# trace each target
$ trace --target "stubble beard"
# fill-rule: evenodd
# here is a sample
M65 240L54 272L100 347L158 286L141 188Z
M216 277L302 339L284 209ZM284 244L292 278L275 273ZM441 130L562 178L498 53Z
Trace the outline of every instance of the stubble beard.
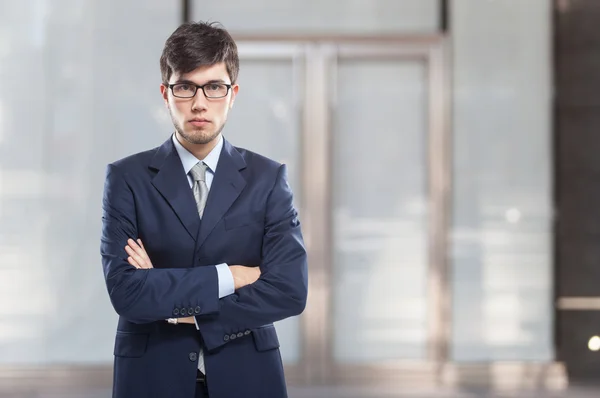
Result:
M219 136L225 126L225 122L211 133L211 129L195 129L191 132L186 132L183 128L175 119L171 111L169 110L172 122L176 130L183 139L192 144L199 145L205 145L211 142ZM208 125L212 128L212 123Z

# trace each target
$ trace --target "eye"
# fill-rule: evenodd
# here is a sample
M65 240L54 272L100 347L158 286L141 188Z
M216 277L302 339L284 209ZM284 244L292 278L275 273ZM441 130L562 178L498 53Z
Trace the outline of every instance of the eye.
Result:
M178 84L180 85L176 85L175 88L178 91L188 91L192 90L192 86L188 84Z
M222 87L222 85L215 83L205 86L207 87L205 88L211 91L219 91Z
M228 86L224 84L220 83L207 83L204 87L204 91L206 96L209 98L221 98L226 96L228 92Z

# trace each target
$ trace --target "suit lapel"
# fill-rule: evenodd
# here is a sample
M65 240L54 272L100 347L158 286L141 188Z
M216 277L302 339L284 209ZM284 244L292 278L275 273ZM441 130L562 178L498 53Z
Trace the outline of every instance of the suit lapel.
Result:
M193 239L196 240L200 222L195 201L181 162L171 138L169 138L158 150L153 158L149 167L158 171L152 182L154 186L166 200L177 215L179 219Z
M246 163L240 153L225 139L224 144L219 159L216 172L210 189L199 232L197 244L197 248L200 248L217 223L221 220L227 211L238 197L247 183L239 172L246 167Z

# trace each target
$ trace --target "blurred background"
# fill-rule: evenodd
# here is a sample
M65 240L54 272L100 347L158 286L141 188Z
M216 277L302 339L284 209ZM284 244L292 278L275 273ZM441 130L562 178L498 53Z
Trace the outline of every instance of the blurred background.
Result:
M304 315L277 323L291 397L428 396L598 396L593 387L600 378L600 244L600 186L597 178L600 172L600 74L600 2L593 0L227 0L0 0L0 393L4 397L110 397L113 349L117 317L108 299L100 261L101 200L106 163L160 145L174 130L159 93L159 58L166 38L185 20L219 20L238 42L241 63L239 95L223 135L233 143L287 163L310 257L310 298Z

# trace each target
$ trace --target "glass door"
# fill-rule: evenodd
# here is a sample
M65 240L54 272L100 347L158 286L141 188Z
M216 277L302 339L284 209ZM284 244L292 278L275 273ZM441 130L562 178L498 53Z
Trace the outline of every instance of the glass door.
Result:
M309 301L303 316L278 323L284 362L289 368L288 377L310 383L327 383L360 373L367 379L387 374L394 379L399 368L421 370L446 359L449 326L447 277L445 256L446 208L449 182L447 116L443 39L435 37L421 40L320 40L270 41L238 40L241 59L239 113L233 113L224 134L235 143L287 163L300 214L309 255Z

